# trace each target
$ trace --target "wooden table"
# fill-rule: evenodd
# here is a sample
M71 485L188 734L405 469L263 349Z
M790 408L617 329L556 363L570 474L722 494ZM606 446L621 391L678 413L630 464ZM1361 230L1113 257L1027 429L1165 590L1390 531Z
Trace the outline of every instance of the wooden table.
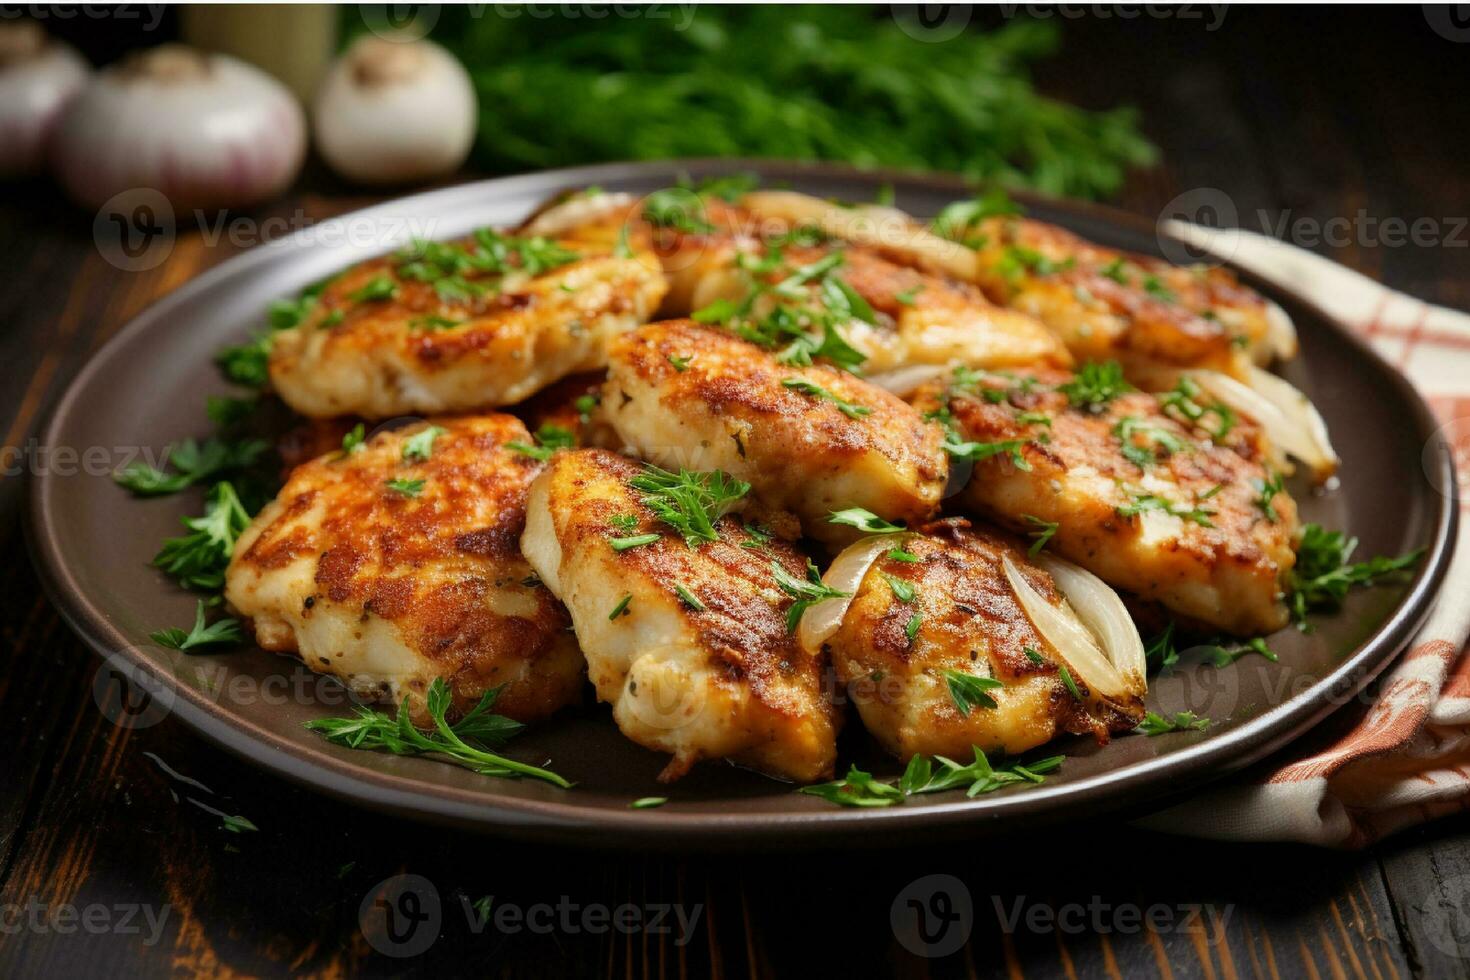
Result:
M21 479L6 476L0 497L0 735L0 907L0 970L2 976L217 974L497 974L509 976L992 976L1384 977L1466 975L1470 940L1470 826L1447 820L1349 855L1283 845L1226 845L1155 836L1114 824L1047 830L1025 838L925 849L735 856L668 856L535 846L405 823L339 804L257 772L172 720L135 732L113 727L92 704L93 657L55 616L20 548ZM1130 183L1120 204L1150 218L1179 191L1208 185L1228 192L1248 228L1286 219L1300 242L1303 223L1357 215L1444 218L1470 214L1470 116L1463 90L1469 47L1439 37L1415 7L1388 17L1330 12L1304 18L1232 8L1218 32L1200 22L1084 18L1068 25L1066 49L1042 73L1045 87L1084 105L1138 104L1166 163ZM22 446L72 375L95 348L143 306L237 250L187 232L162 266L139 274L117 271L93 247L90 220L40 181L7 189L0 203L0 423L6 447ZM1470 254L1462 228L1458 245L1386 247L1359 234L1345 247L1318 246L1325 254L1429 300L1470 308ZM426 877L442 901L442 929L423 955L405 960L378 952L360 930L359 906L401 873ZM889 911L916 895L936 914L963 905L963 890L974 913L967 943L947 958L916 957L894 935ZM367 203L308 173L304 191L250 216L325 216ZM483 897L526 914L568 917L548 931L472 928L462 908ZM625 902L649 918L671 902L696 918L687 938L674 930L593 931ZM202 782L260 830L236 835L194 804L184 777ZM37 908L88 917L36 926ZM965 887L920 881L934 873L958 877Z

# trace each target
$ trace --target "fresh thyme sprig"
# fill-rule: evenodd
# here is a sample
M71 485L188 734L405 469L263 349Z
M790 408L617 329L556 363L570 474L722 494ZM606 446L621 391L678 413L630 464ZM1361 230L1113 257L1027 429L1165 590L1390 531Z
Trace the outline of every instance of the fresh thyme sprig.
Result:
M825 599L846 597L850 594L823 584L818 570L808 558L807 565L807 576L804 581L788 573L777 561L771 561L771 571L778 587L796 600L788 610L786 623L789 632L794 632L804 612L812 605Z
M355 707L353 717L314 719L305 726L334 743L355 749L385 751L398 755L430 755L483 775L511 778L529 776L566 789L572 784L552 771L516 761L489 750L488 746L499 746L524 728L518 721L490 712L501 688L485 691L478 703L452 726L445 717L453 699L443 678L434 678L424 699L433 727L425 733L412 724L408 697L403 698L394 717L364 706Z

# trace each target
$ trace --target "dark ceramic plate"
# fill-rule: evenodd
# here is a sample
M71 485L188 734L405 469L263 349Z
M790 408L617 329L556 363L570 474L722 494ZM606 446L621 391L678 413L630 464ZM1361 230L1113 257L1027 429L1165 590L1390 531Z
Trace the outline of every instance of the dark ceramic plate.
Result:
M291 660L251 649L215 656L188 656L151 644L149 631L191 621L196 600L147 565L162 538L178 533L178 517L199 510L198 492L149 501L134 500L104 475L40 474L32 483L30 542L51 596L70 623L113 669L99 674L98 699L118 711L106 679L118 670L147 683L156 705L126 718L142 725L170 710L211 739L275 772L352 802L408 815L562 842L724 846L893 841L907 837L982 833L1121 808L1142 809L1248 765L1320 724L1390 662L1422 622L1446 567L1455 517L1451 460L1424 405L1403 378L1342 327L1300 296L1266 288L1295 319L1304 352L1285 372L1323 411L1343 458L1340 487L1322 496L1293 484L1304 518L1360 536L1364 554L1396 554L1421 546L1427 554L1411 582L1354 592L1341 614L1320 618L1315 633L1286 630L1269 639L1281 662L1251 656L1224 670L1189 663L1153 684L1149 704L1162 712L1189 708L1216 721L1205 733L1118 738L1104 748L1081 738L1055 743L1068 760L1044 785L1005 790L969 801L957 792L923 797L886 809L841 809L758 775L721 764L705 764L671 788L654 782L664 759L621 738L604 708L589 706L520 736L508 750L525 761L547 762L578 785L566 792L538 782L489 779L443 763L337 748L303 729L306 720L346 710L344 693ZM823 196L869 201L885 182L896 187L898 206L925 216L968 192L958 179L777 163L729 161L598 166L501 179L424 194L354 214L305 238L259 247L214 269L147 310L93 357L69 388L42 436L47 447L150 449L205 431L204 396L226 391L210 367L211 354L260 326L267 303L418 233L446 237L517 220L555 191L585 185L642 192L669 185L680 172L700 176L744 170ZM1036 200L1030 212L1110 245L1158 255L1154 228L1127 216L1090 206ZM877 754L858 724L850 724L843 737L843 769L850 760L890 777L899 767ZM630 810L630 801L652 794L671 797L660 809Z

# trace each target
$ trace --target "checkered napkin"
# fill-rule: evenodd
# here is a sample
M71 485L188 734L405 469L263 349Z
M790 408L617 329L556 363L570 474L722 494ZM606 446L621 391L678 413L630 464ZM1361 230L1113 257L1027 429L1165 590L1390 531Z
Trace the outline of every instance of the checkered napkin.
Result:
M1268 771L1206 791L1188 802L1145 818L1140 824L1159 830L1215 839L1297 841L1337 847L1360 847L1395 831L1454 811L1470 809L1470 647L1470 522L1463 521L1457 546L1438 604L1398 662L1382 677L1376 699L1352 730L1325 749L1286 749ZM1170 220L1165 230L1190 244L1230 260L1272 282L1295 288L1371 340L1378 351L1413 381L1444 425L1460 468L1463 487L1470 472L1470 346L1470 315L1423 303L1302 249L1251 232L1211 229Z

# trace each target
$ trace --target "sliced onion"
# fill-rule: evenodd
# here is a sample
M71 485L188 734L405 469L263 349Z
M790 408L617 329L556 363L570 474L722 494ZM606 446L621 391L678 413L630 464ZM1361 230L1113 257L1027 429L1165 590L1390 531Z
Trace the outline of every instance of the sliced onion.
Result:
M898 369L869 376L864 379L900 397L906 397L928 382L945 375L952 369L946 365L910 365Z
M1147 689L1145 649L1137 628L1124 603L1114 590L1094 574L1072 563L1043 552L1034 559L1035 563L1051 575L1058 589L1081 620L1099 641L1102 649L1134 693L1141 696Z
M977 255L970 249L936 235L907 213L895 208L875 205L841 207L823 199L790 191L756 191L743 196L741 204L757 215L769 216L794 225L811 225L830 235L846 241L902 253L921 260L963 280L974 281L978 275Z
M1298 343L1296 329L1289 315L1275 302L1266 299L1266 348L1274 356L1283 360L1295 357L1298 352Z
M558 237L577 227L594 222L610 214L617 213L631 206L635 199L631 194L598 192L590 194L581 193L548 208L533 217L522 229L523 234L546 237Z
M1002 555L1002 564L1006 577L1032 624L1058 653L1070 671L1098 696L1111 700L1131 699L1140 693L1130 681L1125 679L1100 646L1098 640L1068 604L1053 605L1028 582L1008 556Z
M1331 445L1325 424L1316 409L1302 393L1283 380L1261 369L1248 368L1249 385L1221 373L1210 371L1194 371L1187 374L1202 388L1231 408L1249 417L1262 426L1268 438L1276 447L1307 465L1317 481L1324 481L1335 472L1340 461Z
M820 601L807 608L799 622L797 632L798 641L808 653L815 653L838 630L868 571L879 556L903 542L902 535L889 534L865 537L846 548L835 559L822 577L824 584L847 595Z

